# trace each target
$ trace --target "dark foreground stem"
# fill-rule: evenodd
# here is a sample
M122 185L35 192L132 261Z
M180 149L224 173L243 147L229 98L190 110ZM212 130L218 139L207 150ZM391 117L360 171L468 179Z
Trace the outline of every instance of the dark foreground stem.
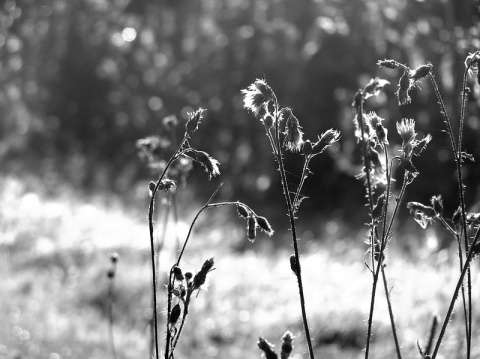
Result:
M394 319L393 311L390 299L390 293L388 287L385 271L385 265L381 265L381 270L383 281L385 293L386 298L388 307L390 320L392 329L392 334L394 339L397 356L398 359L402 359L399 342L398 340L396 327Z

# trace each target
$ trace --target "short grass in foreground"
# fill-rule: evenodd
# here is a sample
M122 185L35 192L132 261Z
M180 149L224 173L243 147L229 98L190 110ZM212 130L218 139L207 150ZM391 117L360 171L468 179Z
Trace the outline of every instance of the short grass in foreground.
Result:
M18 180L3 178L4 188L0 199L5 205L1 207L0 269L0 358L110 358L108 343L107 297L109 257L112 250L120 253L116 277L115 320L114 330L118 359L148 357L148 320L151 314L150 267L144 216L127 214L117 206L96 205L73 195L66 198L47 199L38 193L26 190ZM287 252L274 251L268 244L239 255L231 252L235 240L244 240L244 228L236 228L233 222L225 224L212 234L204 230L195 233L184 265L186 269L197 269L207 257L215 255L217 268L211 274L208 292L200 292L191 312L177 355L184 358L256 358L260 353L254 344L260 334L278 346L286 326L296 335L294 343L294 358L307 358L301 354L305 346L296 294L291 292L295 287L295 278L290 272ZM312 242L304 243L305 253L302 257L306 300L315 352L322 357L361 358L365 339L365 322L370 298L368 273L364 265L364 244L355 239L335 240L320 246ZM437 253L424 250L425 257L408 260L392 245L389 273L399 334L405 357L417 357L416 340L427 336L432 313L444 313L458 274L455 247ZM395 354L385 302L378 303L373 341L379 344L372 347L372 357L390 357ZM458 311L447 331L441 354L446 358L461 358L464 351L461 311ZM114 242L105 229L92 219L92 212L109 223ZM474 337L478 337L480 317L475 317L473 327ZM229 241L220 236L225 230L238 235ZM473 288L480 287L477 271L473 269ZM37 204L33 211L23 211L25 202ZM472 358L480 354L479 346L472 349ZM480 300L478 291L473 290L474 302ZM217 221L205 215L200 221ZM169 260L161 270L166 276ZM122 226L122 233L114 231L116 225ZM16 223L21 212L22 226ZM158 304L161 311L165 304L163 300Z

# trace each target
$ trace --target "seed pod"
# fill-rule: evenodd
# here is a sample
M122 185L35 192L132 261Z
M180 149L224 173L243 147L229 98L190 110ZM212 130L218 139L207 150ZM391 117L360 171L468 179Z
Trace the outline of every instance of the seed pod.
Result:
M289 331L287 331L282 337L282 341L283 341L281 349L281 359L288 359L293 349L293 347L292 343L294 338L293 334Z
M291 269L295 275L298 275L298 271L296 258L294 254L293 253L290 257L290 265Z
M175 279L179 281L183 281L184 280L184 276L180 267L176 266L173 269L173 273L175 277Z
M238 204L237 207L237 211L240 216L246 219L249 217L250 213L250 212L247 208L247 207L242 204Z
M247 230L248 232L248 239L252 242L254 242L256 237L256 232L257 222L255 217L251 214L250 215L248 218Z
M149 192L150 197L153 196L153 192L154 192L156 186L155 182L151 181L148 186Z
M256 218L258 226L259 226L261 230L263 230L267 235L271 236L274 232L271 226L268 221L265 217L257 216Z
M179 318L181 313L181 308L179 304L178 303L172 308L169 319L169 323L172 325L175 325Z
M259 337L259 341L257 343L258 347L264 352L265 356L266 359L278 359L278 355L273 351L273 345L263 338L261 337Z

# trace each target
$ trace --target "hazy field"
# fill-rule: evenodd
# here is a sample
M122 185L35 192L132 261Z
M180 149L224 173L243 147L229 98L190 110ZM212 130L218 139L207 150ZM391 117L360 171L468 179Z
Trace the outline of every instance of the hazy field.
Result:
M73 193L51 199L11 178L2 178L0 224L0 358L109 358L107 300L109 254L116 250L120 256L116 278L115 319L115 340L119 358L148 358L149 329L148 321L151 311L150 270L147 221L142 210L127 210L111 199L82 200ZM215 256L216 270L211 274L208 291L204 291L193 301L184 334L179 347L179 358L253 358L262 356L255 343L260 335L278 346L285 330L291 330L295 336L295 358L306 358L298 300L298 290L288 262L289 252L274 245L276 240L283 241L281 232L270 241L260 237L260 242L244 253L232 250L236 242L246 240L242 223L225 224L225 217L216 216L211 212L200 218L200 225L185 253L184 270L197 271L205 259ZM362 228L356 238L333 238L320 245L311 239L302 242L306 300L317 357L361 358L366 334L365 320L368 313L372 278L364 265L365 258ZM433 251L425 245L419 248L417 258L407 258L393 245L389 253L387 271L404 357L416 357L416 340L425 345L432 313L443 315L452 294L458 267L455 250ZM395 354L382 288L375 314L372 358L388 358ZM447 358L462 358L464 343L455 339L463 330L460 311L454 316L441 352ZM161 270L164 274L173 261L174 235L170 232L165 254L161 259ZM474 303L478 301L479 280L474 269ZM477 338L479 318L476 314L473 338ZM159 308L164 309L165 299L161 293ZM480 355L478 342L472 357ZM180 235L187 228L179 225ZM406 237L394 241L414 240ZM162 315L160 332L164 331Z

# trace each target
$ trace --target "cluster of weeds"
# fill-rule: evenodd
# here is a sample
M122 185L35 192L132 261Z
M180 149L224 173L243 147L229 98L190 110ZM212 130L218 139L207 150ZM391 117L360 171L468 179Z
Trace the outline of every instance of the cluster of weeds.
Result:
M206 259L197 273L184 271L181 261L198 217L204 210L234 205L240 217L246 221L248 240L255 241L258 228L270 236L274 233L267 219L242 202L214 202L219 186L195 216L183 244L178 246L178 255L169 272L166 287L166 326L163 340L160 339L157 320L158 294L158 256L163 244L155 245L155 199L160 190L172 196L192 168L192 161L201 164L210 179L219 175L219 163L207 153L196 149L191 144L192 138L198 129L205 112L202 108L189 114L182 139L178 144L174 141L178 120L170 117L164 120L172 138L151 137L138 141L139 150L154 172L159 173L157 180L149 183L150 201L148 216L150 238L153 312L152 323L152 357L173 359L185 325L191 302L205 284L209 273L214 270L214 258ZM388 287L386 268L388 244L394 239L393 227L409 186L418 179L421 168L417 169L416 158L423 155L432 138L431 134L419 139L414 119L404 118L395 125L402 143L400 153L394 153L384 121L377 113L365 110L367 100L379 94L390 82L376 77L354 95L352 105L354 114L355 136L362 155L363 171L358 176L365 186L369 221L367 241L369 257L365 264L372 277L372 286L365 347L365 358L369 358L378 285L383 285L397 357L402 358L400 339L397 334L394 312ZM438 317L434 316L429 337L423 343L417 342L420 357L436 359L458 295L461 291L465 332L466 358L470 359L472 344L472 282L470 264L473 258L480 253L480 214L467 212L462 167L465 161L473 161L473 156L465 152L462 146L467 97L470 91L467 85L468 73L479 75L480 51L466 57L457 134L455 136L452 122L447 112L434 75L433 65L429 63L413 69L394 60L380 60L378 66L400 72L397 95L399 106L411 103L410 92L424 80L430 80L437 98L455 162L458 182L458 209L448 217L444 215L442 194L433 195L430 203L409 202L405 205L423 229L437 219L458 242L459 274L457 283L441 326ZM312 159L340 140L340 131L329 129L312 140L306 139L299 121L291 108L281 106L274 91L264 79L258 79L243 91L244 106L263 126L277 166L290 225L293 253L290 258L290 267L297 280L301 312L309 358L314 359L314 347L308 324L296 223L296 216L304 198L303 187L306 179L311 173L309 167ZM288 182L284 161L285 151L299 155L304 164L296 189ZM282 338L280 357L286 359L290 357L293 347L293 334L287 330ZM261 336L257 344L267 358L279 358L272 345ZM113 280L116 257L112 257L110 303L113 303ZM397 183L392 174L397 171L403 172L403 179ZM173 196L162 209L170 211ZM160 341L166 345L161 353L159 349ZM112 352L116 356L111 334ZM170 151L169 155L162 159L163 154ZM114 319L110 316L111 328ZM164 236L158 242L163 243Z

